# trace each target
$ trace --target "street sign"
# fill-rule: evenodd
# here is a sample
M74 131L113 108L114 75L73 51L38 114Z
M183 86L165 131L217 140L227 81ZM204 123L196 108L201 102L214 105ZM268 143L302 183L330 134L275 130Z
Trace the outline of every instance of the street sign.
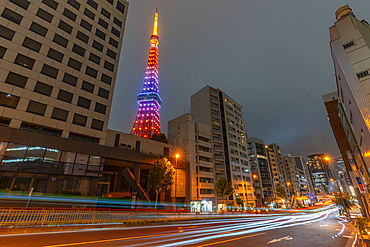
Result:
M358 171L354 171L353 173L354 173L356 179L360 192L365 192L365 190L360 176Z

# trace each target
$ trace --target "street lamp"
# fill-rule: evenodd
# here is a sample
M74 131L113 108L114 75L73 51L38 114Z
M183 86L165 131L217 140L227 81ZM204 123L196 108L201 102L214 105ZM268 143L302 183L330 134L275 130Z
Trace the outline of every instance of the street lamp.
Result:
M181 154L177 153L175 155L176 164L175 175L175 212L176 210L176 200L177 184L177 170L176 172L177 168L177 166L178 158L181 156L179 155Z
M341 197L342 201L343 207L345 210L348 217L350 218L350 215L348 211L347 210L346 206L345 206L342 192L338 184L337 177L335 174L332 163L331 162L331 158L329 156L325 156L324 159L325 160L329 163L329 165L334 177L335 177L335 181ZM332 178L330 178L330 181L334 181L334 179Z

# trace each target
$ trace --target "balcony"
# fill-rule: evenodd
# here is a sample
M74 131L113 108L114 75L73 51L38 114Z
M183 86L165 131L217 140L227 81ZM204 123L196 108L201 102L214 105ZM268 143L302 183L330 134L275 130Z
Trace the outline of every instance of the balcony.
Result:
M213 139L214 142L217 142L222 143L222 139L214 136Z
M225 170L225 166L223 165L215 165L215 169L220 170Z
M246 147L249 149L253 149L254 147L255 146L250 144Z
M213 117L220 118L220 115L216 113L212 112L211 115Z
M218 104L219 103L218 99L217 99L213 97L212 97L209 99L213 102L217 103Z
M222 155L219 155L215 154L214 156L215 160L218 160L223 161L224 159Z
M214 150L217 151L223 151L223 148L220 146L214 145Z
M248 154L251 155L255 154L255 152L253 151L248 151Z
M213 128L213 130L212 128L213 133L222 134L221 130Z
M219 111L220 110L219 107L211 104L211 109L213 109Z

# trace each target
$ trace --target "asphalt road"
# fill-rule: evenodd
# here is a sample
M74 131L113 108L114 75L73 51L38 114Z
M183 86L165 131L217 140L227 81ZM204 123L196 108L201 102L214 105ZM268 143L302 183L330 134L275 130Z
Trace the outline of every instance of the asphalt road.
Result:
M148 226L144 227L120 228L81 230L70 232L27 234L7 236L0 236L0 246L5 247L10 246L14 247L21 246L37 247L44 246L52 247L73 246L140 246L144 247L153 246L195 246L199 247L212 246L297 246L329 246L338 247L345 246L352 229L339 221L342 221L335 217L335 212L332 207L324 211L290 216L259 216L237 219L206 220L180 223L175 225Z

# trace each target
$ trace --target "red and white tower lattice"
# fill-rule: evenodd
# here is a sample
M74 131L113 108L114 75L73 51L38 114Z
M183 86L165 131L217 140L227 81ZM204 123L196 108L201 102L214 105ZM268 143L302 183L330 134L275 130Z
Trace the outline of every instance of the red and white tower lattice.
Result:
M160 134L159 110L161 107L162 100L159 94L158 83L158 63L157 65L158 51L159 40L158 33L158 6L156 10L154 23L153 30L150 41L149 56L148 60L145 75L146 73L143 88L141 92L137 94L137 102L139 105L139 107L134 124L130 134L138 136L145 138L151 138L153 134Z

